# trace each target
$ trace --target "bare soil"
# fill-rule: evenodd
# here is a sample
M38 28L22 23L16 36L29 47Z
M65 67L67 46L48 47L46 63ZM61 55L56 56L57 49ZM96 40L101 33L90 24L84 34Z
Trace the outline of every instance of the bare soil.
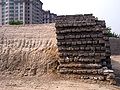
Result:
M105 85L102 83L96 83L88 82L77 79L78 80L70 79L60 78L59 75L58 75L54 73L47 73L43 75L39 76L29 76L23 77L8 75L10 76L1 75L0 80L0 90L120 90L120 74L119 76L120 72L120 56L112 56L111 58L112 60L113 68L115 71L117 81L118 79L117 85Z
M78 79L69 79L60 77L56 72L49 71L55 67L51 67L51 63L55 61L58 59L57 52L56 41L56 37L54 24L49 24L47 25L36 25L16 26L6 26L0 27L0 90L120 90L120 55L116 56L111 56L113 68L115 72L116 77L117 85L108 85L103 83L105 82L96 83L96 81L91 82Z

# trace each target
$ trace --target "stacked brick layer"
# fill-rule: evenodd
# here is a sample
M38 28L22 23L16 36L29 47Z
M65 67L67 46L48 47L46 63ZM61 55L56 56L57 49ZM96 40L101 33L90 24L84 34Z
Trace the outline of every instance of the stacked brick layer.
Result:
M57 32L56 30L57 38L57 43L59 52L60 60L59 59L60 64L58 67L58 72L62 74L77 74L81 76L81 78L83 78L88 79L93 78L101 80L112 80L114 77L113 71L111 69L111 63L110 54L111 56L110 48L109 39L107 35L108 33L108 29L106 28L105 21L99 20L91 14L86 14L82 15L74 15L58 16L56 20L56 25L55 25Z

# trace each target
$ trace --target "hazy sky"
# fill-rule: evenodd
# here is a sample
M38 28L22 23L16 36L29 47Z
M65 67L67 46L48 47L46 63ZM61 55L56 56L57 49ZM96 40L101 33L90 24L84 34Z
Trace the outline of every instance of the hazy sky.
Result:
M48 10L52 10L50 11L59 15L66 15L67 13L67 15L71 14L69 15L78 14L82 14L93 13L94 15L94 16L98 17L98 18L106 21L107 27L111 27L112 28L112 32L116 32L116 33L120 34L120 0L41 0L43 3L43 9Z

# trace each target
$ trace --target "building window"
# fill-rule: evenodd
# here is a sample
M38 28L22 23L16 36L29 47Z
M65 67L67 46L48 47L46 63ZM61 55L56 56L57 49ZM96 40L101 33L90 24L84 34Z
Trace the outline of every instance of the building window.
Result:
M10 16L14 16L14 14L10 14Z
M8 15L9 14L6 14L6 18Z
M18 9L17 5L15 8L16 9Z
M10 9L14 9L14 7L10 7Z
M13 4L15 3L10 3L11 6L15 5Z
M2 8L3 11L5 8Z
M10 10L10 13L14 13L14 11L12 10Z
M16 20L18 20L17 16L15 19Z
M19 15L22 16L24 14L22 13Z
M5 8L8 9L8 7Z
M20 17L21 21L23 18L24 17Z
M23 12L23 10L20 10L20 12Z
M8 11L5 12L8 13Z
M8 18L5 19L8 20Z
M18 13L18 10L15 10L15 13Z
M19 14L15 14L16 18L18 15Z
M23 7L24 6L20 6L21 10Z
M10 18L10 20L14 20L14 18Z

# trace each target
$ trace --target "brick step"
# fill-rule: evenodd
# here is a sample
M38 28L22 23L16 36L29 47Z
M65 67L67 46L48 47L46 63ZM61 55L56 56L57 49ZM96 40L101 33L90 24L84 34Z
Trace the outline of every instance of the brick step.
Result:
M106 56L111 55L111 51L110 50L102 51L83 51L85 52L81 51L71 51L73 50L69 51L65 51L59 50L60 54L59 52L60 58L61 56L68 57L66 56L71 56L78 57L76 56L83 57L92 57L97 56L101 57L102 56Z
M57 45L60 46L66 46L64 45L68 46L66 45L70 46L68 45L77 46L84 46L82 45L87 46L85 45L92 46L96 46L94 47L99 46L99 47L103 46L110 47L110 43L105 43L107 42L103 40L99 41L101 40L97 41L88 41L84 40L86 41L79 41L81 40L78 41L74 40L70 41L68 40L64 41L66 40L60 41L58 39Z
M85 75L104 75L102 76L114 75L114 71L111 69L107 69L103 68L99 69L84 69L76 68L78 69L74 68L67 68L63 67L59 68L58 66L58 69L57 69L59 73L64 74L72 74ZM110 77L107 78L115 78L115 76L113 77L114 76Z
M66 57L71 56L73 56L78 57L76 56L81 57L83 56L84 57L94 57L98 56L103 57L101 56L106 56L106 53L102 52L104 53L79 53L75 52L77 53L67 52L60 52L59 56L61 57L62 56Z
M87 44L88 45L100 44L104 44L106 42L103 40L100 40L96 41L66 41L60 42L58 41L57 45L83 45Z
M62 31L62 30L57 31L56 33L58 36L65 36L67 34L67 35L70 34L71 35L72 34L72 35L76 35L76 32L77 34L80 33L80 36L76 36L75 38L77 39L77 38L79 38L79 37L84 38L86 37L86 38L89 38L89 35L87 35L88 33L92 32L93 33L93 31L90 31L89 29L86 29L84 28L86 31L83 32L81 31L78 31L74 29L73 31L68 30L68 31ZM91 36L92 34L90 34L90 37L92 37L93 38L94 37L94 38L103 38L104 40L108 40L109 39L108 36L106 35L107 33L106 31L102 31L103 32L103 35L102 36L98 34L97 36L94 35L94 36ZM84 35L86 35L85 37L83 35L81 35L81 33L86 33ZM100 32L97 30L95 31L94 32L96 32L96 31ZM59 32L62 32L62 33L59 33ZM102 30L101 28L100 30ZM60 37L63 38L63 37ZM87 30L88 30L88 31Z
M98 64L108 67L110 70L111 68L111 63L109 59L60 59L59 62L61 64L97 64L100 65Z
M77 47L79 46L74 47L70 46L72 47L60 47L62 46L58 47L58 50L68 51L73 50L77 50L82 51L80 50L89 51L94 51L92 50L97 51L103 51L107 50L105 49L110 50L109 48L107 49L106 47L102 46L95 46L97 47L90 46L92 47L88 46L81 46Z
M69 68L80 69L84 68L85 69L98 69L102 68L102 65L100 64L78 64L73 63L69 64L63 64L59 65L59 69L62 68Z
M88 42L86 40L81 42L80 40L78 41L77 41L73 39L72 41L70 40L61 40L63 41L59 40L58 40L57 44L58 46L62 46L65 47L65 46L69 47L71 45L75 47L75 46L78 47L84 46L97 47L110 47L110 43L107 43L106 40L103 44L103 42L99 43L97 41L93 41L95 42L91 44ZM76 42L73 42L74 41Z
M106 80L106 76L102 75L84 75L72 74L74 75L70 74L60 74L61 79L62 77L68 79L72 78L71 79L73 78L78 79L90 80L94 80L105 81Z
M72 21L66 22L65 21L58 24L57 22L55 26L56 28L59 27L75 27L78 26L76 27L80 26L78 27L85 26L92 26L96 25L96 22L88 22L86 21L82 22L84 21L74 22Z
M108 29L105 29L105 28L96 28L96 29L91 28L91 29L83 28L81 29L80 27L79 28L74 28L75 29L71 28L71 29L65 29L64 27L63 30L62 29L56 31L56 33L58 36L66 36L66 33L67 35L78 35L79 34L79 36L75 38L78 38L80 36L81 38L84 38L84 36L83 35L85 35L86 38L88 38L90 36L90 37L101 37L101 34L100 33L102 33L102 38L107 39L108 40L109 38L108 38L108 31L107 31ZM92 34L95 34L92 36ZM95 32L94 30L96 30ZM88 33L90 34L88 35ZM98 35L96 36L96 34ZM82 33L82 34L81 33ZM99 33L99 34L98 34ZM105 37L105 38L104 38Z
M72 29L74 28L66 29L68 28L64 29L64 28L56 31L57 34L59 35L60 34L73 33L78 33L82 34L80 33L88 34L88 32L91 32L90 36L93 32L94 33L97 34L95 32L99 33L97 32L102 33L103 33L104 30L104 33L107 33L105 31L108 29L101 27L97 28L99 27L95 28L91 27L92 28L82 28L78 27L80 28L76 28Z
M58 39L74 39L77 38L75 39L88 38L99 38L103 39L104 36L101 34L97 34L85 35L78 35L71 33L71 35L65 35L67 36L60 34L62 35L58 35L57 38Z
M58 61L62 64L66 64L67 62L67 64L71 63L75 63L76 65L76 63L81 64L92 64L97 63L95 64L100 63L101 63L101 59L83 59L85 58L81 59L76 59L78 58L74 59L61 59Z
M100 50L96 49L98 50L94 49L96 50L91 50L85 49L81 47L80 49L78 48L73 49L75 48L58 48L58 50L60 53L69 53L67 54L72 53L78 55L79 54L89 54L87 56L91 56L92 54L96 56L99 55L97 56L102 56L104 52L105 53L107 54L111 53L111 50L109 49L104 50ZM83 55L85 56L87 55ZM77 51L77 49L78 49L78 50ZM64 55L65 55L66 54L64 54Z
M71 48L67 47L69 48L59 48L61 47L58 48L59 52L70 53L68 52L77 53L89 53L87 54L94 53L105 53L103 52L107 53L105 52L109 53L108 52L110 53L111 52L110 49L106 49L108 48L100 50L101 48L100 47L93 49L88 48L86 47L87 48L83 47L76 48L78 47L74 48L70 47Z
M71 53L73 52L67 53L63 51L64 52L61 51L59 55L61 58L64 57L101 57L110 56L112 54L110 53L82 53L84 54L78 53Z
M86 75L90 75L88 74L93 75L104 75L103 69L74 69L70 68L72 69L64 68L60 68L58 71L59 73L64 74L73 74Z

